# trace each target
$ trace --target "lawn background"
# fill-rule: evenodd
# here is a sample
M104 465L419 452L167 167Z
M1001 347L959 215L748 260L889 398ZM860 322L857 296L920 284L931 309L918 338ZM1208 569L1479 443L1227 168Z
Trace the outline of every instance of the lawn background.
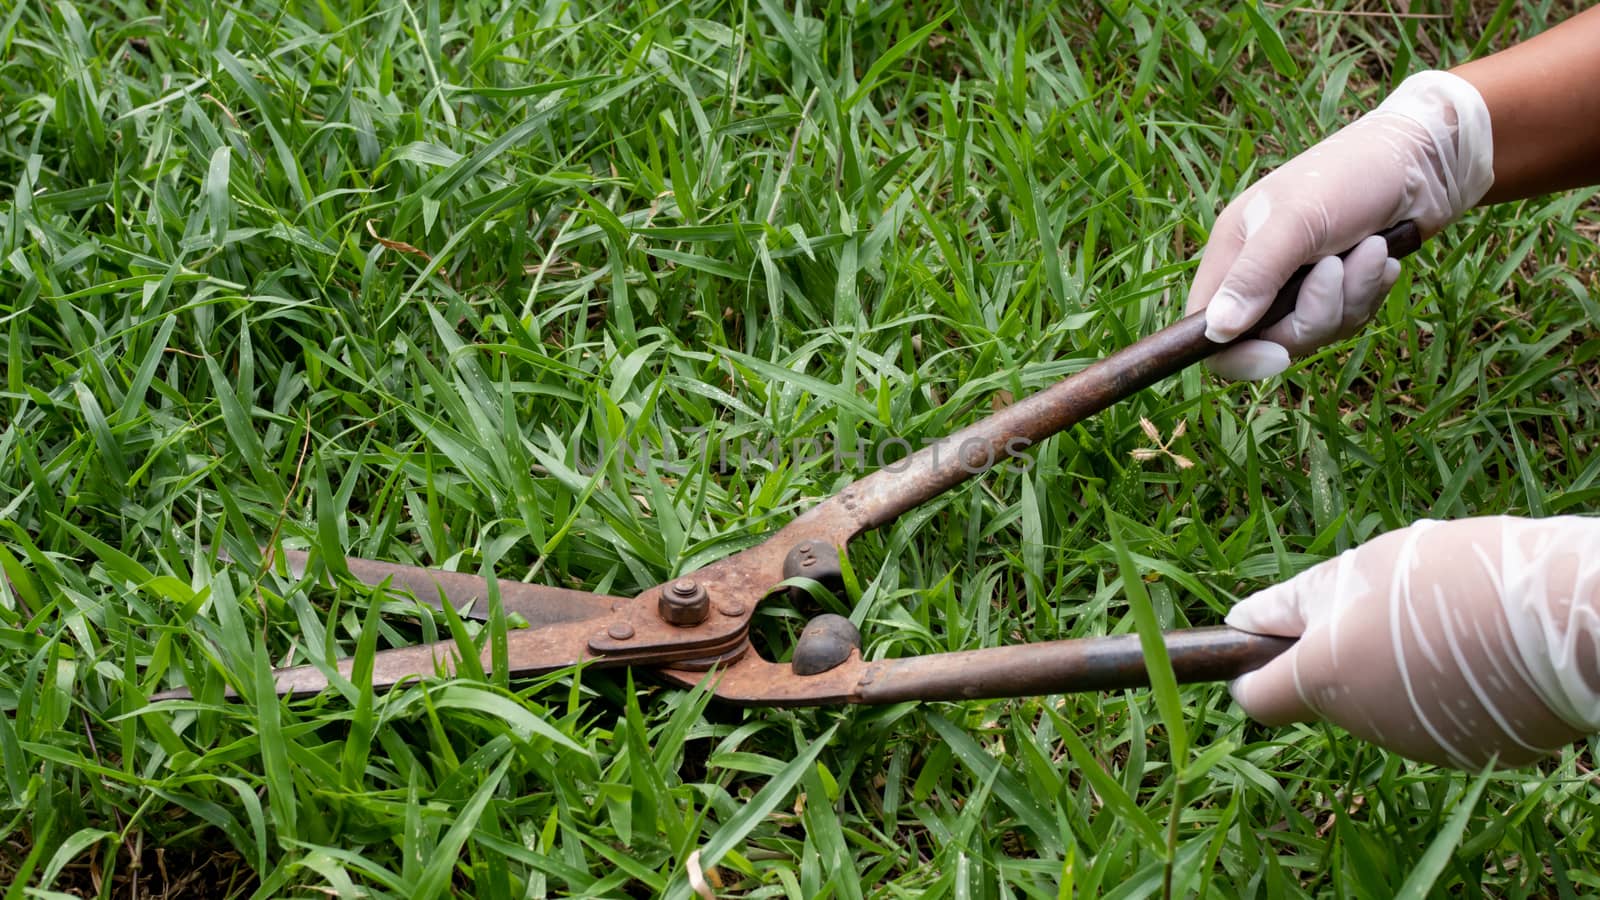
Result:
M739 712L696 694L594 673L511 685L495 675L283 705L260 690L271 664L450 634L364 586L311 589L265 567L256 545L267 542L627 594L749 544L871 466L876 448L939 436L1176 318L1198 246L1221 205L1253 179L1369 106L1408 72L1467 59L1535 32L1570 11L1552 3L1325 7L1124 2L1038 6L880 2L787 9L778 3L106 3L14 3L0 13L0 840L3 895L200 896L686 896L693 853L722 892L750 896L1574 896L1598 890L1593 744L1489 780L1409 764L1321 725L1263 729L1246 722L1220 685L1151 692L847 710ZM1031 467L994 473L853 544L850 596L829 606L861 624L870 657L1129 631L1141 597L1164 625L1215 624L1235 598L1418 517L1589 512L1599 497L1595 213L1581 192L1475 213L1423 248L1370 328L1265 385L1223 384L1192 370L1041 446ZM770 653L783 654L810 610L771 605L756 626ZM1182 457L1139 462L1145 415ZM204 700L150 708L148 695L182 681Z

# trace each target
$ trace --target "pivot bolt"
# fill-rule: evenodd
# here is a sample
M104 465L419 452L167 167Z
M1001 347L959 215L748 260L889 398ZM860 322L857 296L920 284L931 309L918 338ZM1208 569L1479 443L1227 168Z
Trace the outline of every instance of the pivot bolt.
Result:
M704 587L694 580L685 578L674 582L661 592L658 608L661 618L671 624L684 627L697 625L704 621L709 613L710 603L709 596Z

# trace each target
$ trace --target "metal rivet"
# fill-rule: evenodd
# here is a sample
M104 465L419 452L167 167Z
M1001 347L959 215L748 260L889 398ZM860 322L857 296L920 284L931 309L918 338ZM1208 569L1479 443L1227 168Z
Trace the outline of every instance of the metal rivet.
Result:
M735 600L731 600L719 605L718 609L724 616L733 617L738 617L743 616L746 612L746 607L742 602Z
M611 625L607 630L607 634L610 638L620 641L627 640L633 637L635 633L634 628L630 625L624 622L619 622Z

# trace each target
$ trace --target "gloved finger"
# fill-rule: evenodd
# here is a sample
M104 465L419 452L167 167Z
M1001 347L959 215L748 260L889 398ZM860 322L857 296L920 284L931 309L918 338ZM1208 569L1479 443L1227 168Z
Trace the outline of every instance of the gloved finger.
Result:
M1299 689L1297 660L1309 644L1303 636L1312 624L1298 578L1292 579L1257 593L1235 605L1225 617L1226 625L1250 633L1302 638L1296 645L1262 667L1231 682L1229 688L1235 700L1252 718L1269 725L1280 725L1319 718ZM1314 640L1327 641L1326 632L1320 630L1312 636Z
M1230 682L1229 689L1234 699L1251 718L1266 725L1276 726L1319 719L1318 713L1309 706L1302 695L1297 684L1296 657L1301 648L1297 645L1260 668Z
M1257 223L1246 220L1246 240L1207 305L1207 337L1218 342L1232 340L1250 328L1269 308L1276 294L1302 263L1316 255L1322 237L1303 221L1275 227L1269 220L1271 201L1265 192L1255 195L1246 214L1265 208L1269 212Z
M1325 562L1296 578L1268 587L1235 604L1226 615L1224 621L1230 627L1254 634L1288 637L1299 637L1314 624L1302 592L1298 587L1301 579L1318 572Z
M1358 332L1363 325L1373 317L1397 281L1401 273L1401 262L1397 259L1385 258L1377 289L1373 294L1369 309L1363 311L1358 308L1353 309L1347 304L1346 322L1341 330L1341 337L1347 337Z
M1291 356L1306 353L1335 339L1344 319L1344 304L1345 264L1338 256L1328 256L1317 262L1302 283L1294 309L1281 320L1262 332L1262 338L1283 345Z
M1386 242L1374 235L1361 242L1345 257L1343 289L1343 315L1335 336L1341 338L1355 334L1374 314L1399 274L1399 261L1389 259Z
M1288 368L1291 361L1287 350L1279 344L1261 340L1252 340L1242 342L1224 350L1207 360L1206 365L1216 375L1226 380L1235 381L1262 380L1279 374Z

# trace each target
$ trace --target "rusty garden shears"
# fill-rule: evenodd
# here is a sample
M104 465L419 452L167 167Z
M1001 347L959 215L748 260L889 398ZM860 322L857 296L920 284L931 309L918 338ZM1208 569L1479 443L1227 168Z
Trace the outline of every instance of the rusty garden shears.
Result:
M510 677L544 675L577 665L650 669L657 678L682 686L704 684L716 698L747 706L785 706L990 698L1130 688L1149 684L1144 655L1137 635L1070 639L870 661L861 656L859 634L848 618L822 615L804 627L788 664L763 660L750 643L750 625L757 607L787 580L804 576L829 585L840 577L840 554L855 536L883 525L1008 458L1224 348L1205 337L1204 313L1196 313L1092 364L1079 372L850 485L805 512L762 543L628 598L515 582L496 582L503 611L528 623L505 634ZM1250 634L1222 626L1166 631L1165 646L1179 684L1230 679L1265 664L1293 644L1291 639ZM461 610L467 618L488 619L490 584L474 575L348 558L348 572L361 582L407 589L421 602ZM377 690L456 668L457 643L448 641L376 651L370 679ZM302 665L274 671L278 694L314 695L331 685L323 667ZM1307 266L1282 287L1269 312L1244 340L1292 311ZM1416 225L1405 221L1383 233L1392 259L1409 255L1422 244ZM283 558L296 575L305 573L307 554L285 550ZM351 678L353 660L338 662L340 676ZM492 665L491 649L480 653L485 670ZM182 689L153 699L189 696Z

